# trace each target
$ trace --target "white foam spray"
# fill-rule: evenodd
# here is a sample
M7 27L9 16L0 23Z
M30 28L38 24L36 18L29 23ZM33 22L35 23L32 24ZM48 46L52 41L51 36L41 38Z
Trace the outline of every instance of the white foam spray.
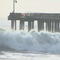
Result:
M49 32L34 32L34 31L31 31L31 32L23 32L23 31L0 31L0 50L3 47L3 48L7 46L8 47L16 50L16 51L30 51L30 52L38 52L38 53L52 53L52 54L55 53L55 54L58 54L59 53L60 54L60 33L49 33ZM4 46L4 47L3 46Z

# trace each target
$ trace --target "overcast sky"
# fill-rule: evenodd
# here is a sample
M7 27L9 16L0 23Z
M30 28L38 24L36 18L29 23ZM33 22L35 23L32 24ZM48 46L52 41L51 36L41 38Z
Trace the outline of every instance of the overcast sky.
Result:
M37 12L44 13L42 12L47 13L49 13L47 12L52 13L60 13L60 0L17 0L16 6L15 9L16 7L16 12ZM13 4L13 0L0 0L0 26L3 25L5 26L6 25L7 25L8 27L9 23L8 24L8 25L7 24L8 21L7 18L10 12L12 12ZM6 22L1 20L7 20ZM4 23L6 24L4 25Z
M55 13L53 12L58 13L59 12L60 14L60 0L17 0L16 7L16 12L45 12L49 13L47 12L52 13L52 12ZM7 17L8 16L11 11L12 13L12 8L13 0L0 0L0 18Z

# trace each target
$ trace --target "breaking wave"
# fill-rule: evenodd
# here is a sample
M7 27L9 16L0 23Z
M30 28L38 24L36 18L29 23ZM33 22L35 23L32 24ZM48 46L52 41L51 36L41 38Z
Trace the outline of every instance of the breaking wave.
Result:
M32 31L30 32L16 31L0 31L0 50L3 51L3 50L6 51L20 51L18 52L22 51L25 52L23 51L28 52L30 52L35 53L33 52L37 53L35 52L40 53L49 53L56 54L60 54L60 33L56 33L44 32L36 32Z

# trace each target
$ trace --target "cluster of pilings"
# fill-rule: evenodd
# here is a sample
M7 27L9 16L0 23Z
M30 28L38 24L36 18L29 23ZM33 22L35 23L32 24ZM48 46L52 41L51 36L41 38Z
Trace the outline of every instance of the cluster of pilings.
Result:
M29 30L34 29L34 21L28 21L28 31L31 31ZM19 30L24 30L25 27L24 26L25 21L24 20L20 20L19 26ZM15 20L11 20L11 28L15 30L17 29L16 23L18 22Z
M24 30L25 26L24 28L24 24L27 20L28 24L28 31L31 31L29 30L34 29L34 21L38 21L37 22L38 31L44 30L45 27L46 31L53 32L60 32L60 17L59 19L60 15L56 14L43 14L43 17L42 14L37 14L39 13L35 14L34 13L29 15L30 16L21 16L20 13L16 14L14 13L13 15L13 13L9 15L8 20L11 20L11 28L16 30L17 29L16 24L16 23L18 19L20 23L19 24L19 28L20 30ZM41 17L42 15L42 19ZM48 15L49 15L49 16L48 17ZM44 23L45 23L45 24L44 25Z
M58 20L53 20L55 21L50 20L46 21L42 20L40 21L39 19L38 24L38 31L44 30L44 28L45 26L46 31L53 32L60 32L60 21ZM46 25L44 26L44 22Z
M42 20L37 20L37 23L38 31L44 30L44 28L47 30L45 31L54 32L60 32L60 21L58 20L59 21L55 20L55 21L50 20L46 21ZM27 21L28 23L28 31L31 31L29 30L34 29L34 20L32 21ZM16 30L17 28L16 24L17 20L11 20L11 28ZM24 30L25 27L24 26L25 21L24 20L20 20L19 27L20 30ZM45 26L44 25L45 22Z

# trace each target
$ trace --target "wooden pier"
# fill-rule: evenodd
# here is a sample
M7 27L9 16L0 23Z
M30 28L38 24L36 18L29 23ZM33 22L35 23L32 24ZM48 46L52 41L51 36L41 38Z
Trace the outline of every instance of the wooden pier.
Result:
M46 31L53 32L60 32L60 14L58 13L10 13L9 17L8 15L8 20L11 20L11 28L16 30L17 26L16 28L16 23L18 19L20 21L19 28L20 30L24 30L24 24L27 20L28 24L28 31L31 31L29 30L34 29L34 21L37 21L38 26L36 27L38 27L38 31L44 30L44 23L46 23L46 28L45 26L46 30Z

